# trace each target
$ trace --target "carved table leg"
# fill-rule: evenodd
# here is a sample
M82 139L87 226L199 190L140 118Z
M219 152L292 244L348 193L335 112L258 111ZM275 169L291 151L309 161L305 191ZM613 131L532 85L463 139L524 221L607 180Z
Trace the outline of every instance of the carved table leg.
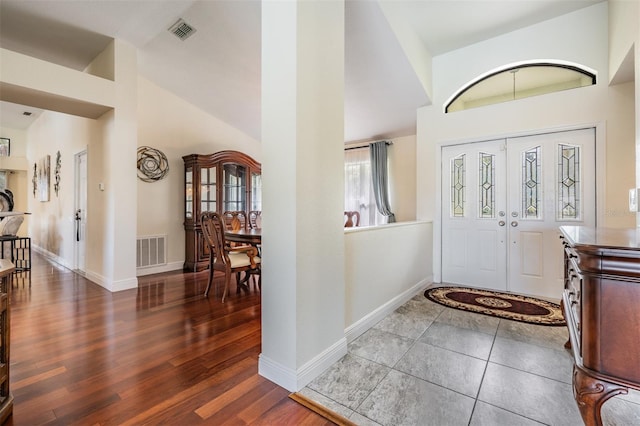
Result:
M573 386L574 396L577 402L581 415L586 426L602 426L601 411L601 407L607 400L616 395L628 393L628 388L593 378L581 369L574 365L573 370Z

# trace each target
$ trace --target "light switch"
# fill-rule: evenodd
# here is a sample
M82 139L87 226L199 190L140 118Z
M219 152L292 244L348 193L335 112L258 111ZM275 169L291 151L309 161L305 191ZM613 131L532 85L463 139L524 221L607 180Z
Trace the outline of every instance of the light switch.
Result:
M100 191L104 191L105 189L105 187L104 183L99 183L98 186Z

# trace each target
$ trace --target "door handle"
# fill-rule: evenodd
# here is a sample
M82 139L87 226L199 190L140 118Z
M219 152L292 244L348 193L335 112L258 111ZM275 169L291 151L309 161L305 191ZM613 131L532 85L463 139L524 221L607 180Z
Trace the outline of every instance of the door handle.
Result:
M76 241L79 242L80 240L80 229L81 213L81 209L79 209L75 212L76 234Z
M502 227L505 226L506 222L503 220L502 220L498 222L498 225Z
M512 221L511 224L512 227L516 227L518 226L518 222L516 221Z

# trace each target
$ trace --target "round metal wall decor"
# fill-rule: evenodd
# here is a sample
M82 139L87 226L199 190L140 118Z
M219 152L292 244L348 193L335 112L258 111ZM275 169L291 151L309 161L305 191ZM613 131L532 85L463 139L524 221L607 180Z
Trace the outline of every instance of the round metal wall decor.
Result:
M140 146L137 151L137 160L138 178L145 182L154 182L162 179L167 175L169 168L167 157L160 151L148 146Z

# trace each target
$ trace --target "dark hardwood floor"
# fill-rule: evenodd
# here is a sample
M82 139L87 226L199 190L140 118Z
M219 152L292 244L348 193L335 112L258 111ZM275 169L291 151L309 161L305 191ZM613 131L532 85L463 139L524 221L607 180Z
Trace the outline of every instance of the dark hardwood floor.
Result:
M332 425L328 421L288 398L289 392L257 374L261 343L260 296L257 291L236 295L234 283L230 297L223 305L212 291L208 299L201 296L206 286L207 271L196 273L175 272L139 278L139 288L112 294L81 276L48 261L34 252L31 273L17 273L12 286L11 307L11 388L15 399L14 412L7 425L123 425L146 424L193 425L201 424L230 425Z

